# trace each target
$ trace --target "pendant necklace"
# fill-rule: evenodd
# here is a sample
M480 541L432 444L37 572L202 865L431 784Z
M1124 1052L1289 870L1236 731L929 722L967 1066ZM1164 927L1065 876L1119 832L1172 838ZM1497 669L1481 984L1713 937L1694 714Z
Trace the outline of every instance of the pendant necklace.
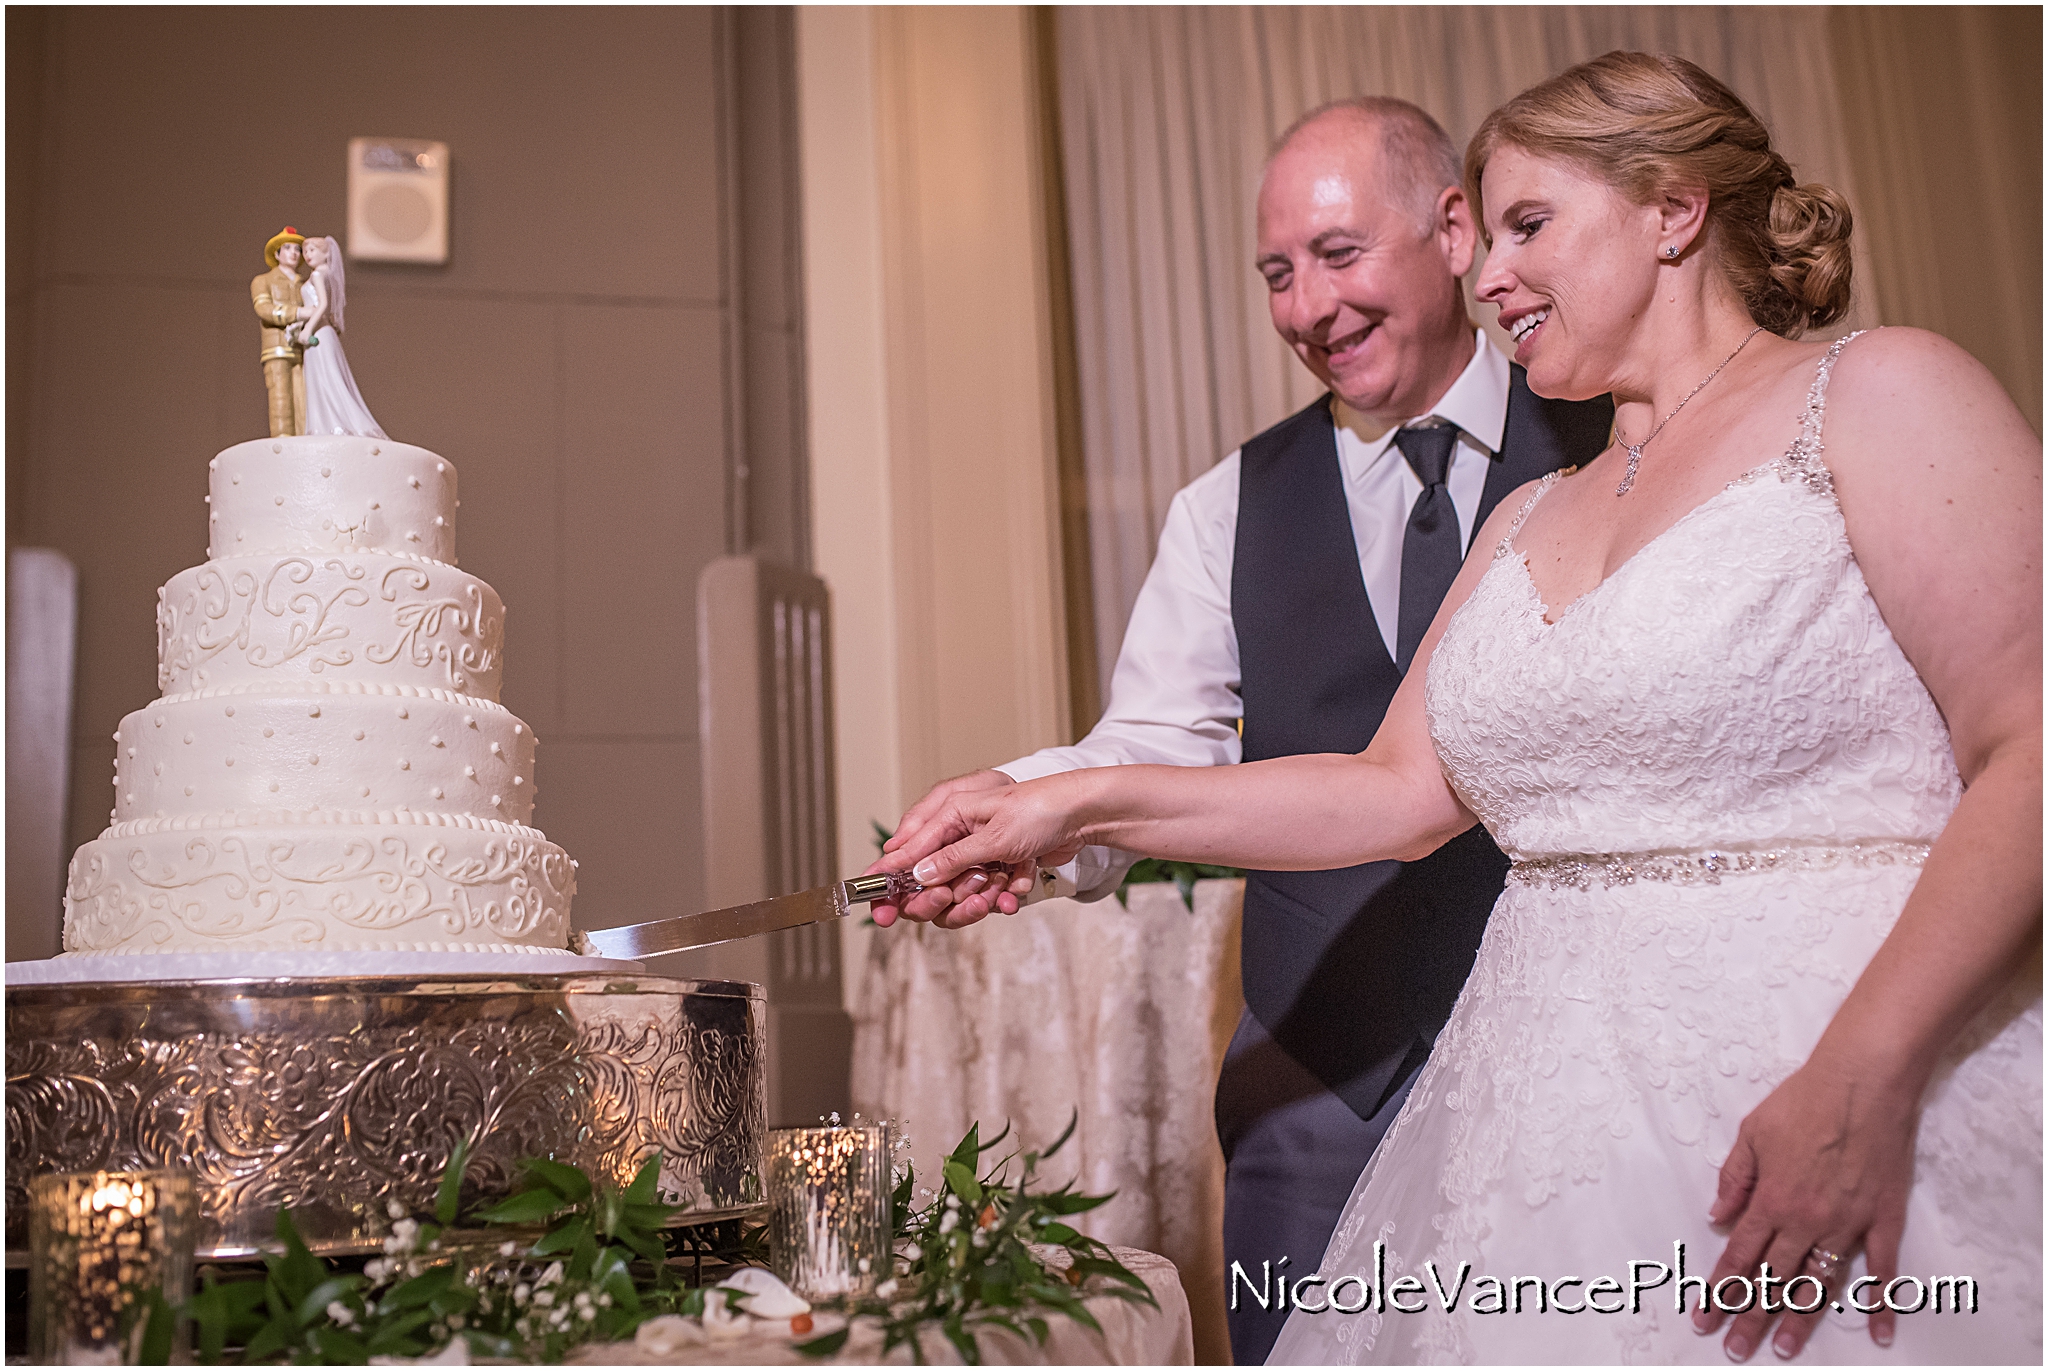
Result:
M1641 443L1631 444L1623 443L1628 455L1626 471L1615 492L1618 497L1626 495L1634 484L1643 449L1679 411L1729 364L1763 328L1758 325L1721 364L1716 367L1675 406Z

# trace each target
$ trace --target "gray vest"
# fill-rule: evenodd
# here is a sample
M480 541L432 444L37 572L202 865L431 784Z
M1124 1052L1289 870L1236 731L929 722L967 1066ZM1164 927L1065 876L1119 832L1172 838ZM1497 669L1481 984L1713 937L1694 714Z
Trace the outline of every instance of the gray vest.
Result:
M1275 1040L1363 1118L1370 1118L1427 1053L1466 979L1509 863L1477 826L1416 863L1380 862L1325 872L1250 872L1244 907L1242 970L1247 1006ZM1242 681L1244 761L1300 754L1361 752L1371 741L1402 679L1376 626L1349 520L1329 396L1243 444L1231 594ZM1546 401L1529 391L1522 368L1513 367L1503 444L1485 484L1475 530L1509 491L1560 467L1588 461L1605 447L1612 423L1611 401Z

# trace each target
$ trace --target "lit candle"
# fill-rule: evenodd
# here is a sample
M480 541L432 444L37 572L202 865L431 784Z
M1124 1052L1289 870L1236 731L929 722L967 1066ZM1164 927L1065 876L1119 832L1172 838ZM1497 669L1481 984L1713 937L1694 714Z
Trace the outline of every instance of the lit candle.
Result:
M30 1360L43 1364L115 1364L134 1361L149 1333L152 1309L169 1310L188 1298L192 1277L196 1212L191 1178L184 1173L90 1172L41 1176L30 1183ZM164 1304L155 1306L151 1292L161 1292Z
M771 1129L768 1142L767 1189L770 1208L769 1235L773 1270L796 1294L813 1301L869 1295L891 1273L889 1153L886 1129L880 1126Z

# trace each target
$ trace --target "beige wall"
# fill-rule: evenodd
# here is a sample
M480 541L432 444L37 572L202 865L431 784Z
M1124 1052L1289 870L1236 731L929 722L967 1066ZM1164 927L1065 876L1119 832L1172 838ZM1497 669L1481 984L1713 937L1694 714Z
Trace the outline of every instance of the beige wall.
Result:
M849 868L874 852L870 820L888 824L934 780L1066 740L1069 721L1060 574L1052 346L1033 26L1021 7L911 9L817 8L798 12L814 566L833 588L836 622L841 853Z
M1858 188L1858 225L1870 271L1857 285L1869 315L1881 323L1923 327L1943 334L1972 352L2005 386L2038 433L2042 424L2042 14L2039 6L1844 7L1828 13L1846 134Z
M607 924L698 906L701 841L694 626L696 573L711 557L751 542L799 559L807 550L793 393L799 375L792 238L756 232L738 252L741 219L787 220L794 206L772 177L734 191L792 130L774 127L774 60L775 18L709 9L12 9L8 21L8 531L10 542L58 547L81 568L81 618L70 840L84 841L104 825L117 719L155 697L155 588L204 556L206 458L266 428L247 284L279 224L343 235L345 143L354 134L443 138L452 148L452 255L445 268L350 264L349 354L362 390L386 431L449 456L462 474L462 564L496 585L508 606L505 701L541 738L538 821L581 861L578 923ZM742 266L757 286L741 311L733 284ZM756 69L749 96L731 95L741 66ZM766 378L745 385L741 343Z

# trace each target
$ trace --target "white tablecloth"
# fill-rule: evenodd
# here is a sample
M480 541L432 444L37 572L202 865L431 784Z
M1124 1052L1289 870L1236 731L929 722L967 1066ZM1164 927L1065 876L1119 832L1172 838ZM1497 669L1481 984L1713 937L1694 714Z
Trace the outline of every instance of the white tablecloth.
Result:
M908 924L870 932L857 990L853 1102L866 1116L894 1118L908 1135L920 1174L929 1176L970 1124L980 1122L985 1139L1009 1121L1026 1147L1044 1147L1079 1109L1075 1138L1045 1171L1052 1185L1073 1177L1093 1194L1116 1190L1117 1198L1078 1221L1093 1237L1164 1255L1176 1263L1192 1309L1196 1358L1205 1362L1229 1362L1221 1244L1222 1160L1213 1122L1213 1086L1242 1005L1238 966L1242 881L1204 881L1190 912L1171 883L1130 887L1130 905L1053 900L955 932Z
M1118 1248L1115 1255L1144 1280L1160 1304L1158 1309L1100 1295L1087 1299L1087 1307L1103 1327L1099 1333L1063 1316L1051 1315L1048 1339L1043 1347L999 1330L981 1333L979 1343L983 1362L996 1365L1183 1365L1191 1363L1193 1351L1189 1304L1172 1263L1152 1253ZM797 1354L795 1346L819 1334L791 1335L780 1322L731 1341L693 1344L672 1358L656 1360L629 1342L588 1346L567 1357L569 1365L849 1365L882 1364L880 1334L865 1320L837 1355L822 1361ZM962 1360L952 1344L934 1330L922 1340L924 1359L930 1363L957 1364ZM913 1361L908 1345L894 1349L886 1364L907 1364Z

